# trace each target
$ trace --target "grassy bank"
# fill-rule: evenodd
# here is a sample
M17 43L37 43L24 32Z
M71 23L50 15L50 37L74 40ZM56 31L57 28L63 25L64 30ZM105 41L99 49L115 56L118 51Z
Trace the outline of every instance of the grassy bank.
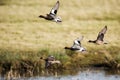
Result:
M8 77L10 74L13 75L14 78L16 73L22 76L32 76L40 74L40 75L43 74L43 75L47 74L45 67L45 61L40 59L40 57L44 57L45 58L49 56L47 55L52 55L56 57L56 59L61 61L61 64L57 65L57 64L50 66L48 70L50 70L49 74L52 74L56 72L57 71L59 73L65 70L73 70L74 68L78 69L91 68L99 68L115 70L120 70L120 54L119 50L120 48L114 46L112 47L96 48L96 50L92 50L95 48L91 48L86 54L77 53L69 51L56 51L54 50L52 51L48 49L42 49L42 50L37 52L33 51L20 51L16 52L16 51L1 50L0 55L0 72L1 74L5 74ZM119 74L119 71L116 73ZM22 74L24 73L25 75ZM17 76L18 78L18 75Z
M59 60L62 62L61 68L68 69L74 67L80 67L99 66L103 66L105 65L111 68L113 67L112 65L117 63L118 65L120 62L120 36L119 38L120 30L120 1L116 0L90 0L89 2L86 0L70 0L72 1L66 0L60 0L61 5L60 6L58 13L62 18L63 22L58 24L54 22L47 21L43 19L38 18L39 15L48 13L56 1L56 0L49 1L47 0L13 0L0 0L0 54L0 69L6 70L10 70L11 68L16 69L16 68L21 69L25 68L26 69L31 70L40 69L38 70L44 69L44 61L40 61L40 57L46 57L49 55L53 55ZM87 49L87 54L79 54L79 55L73 52L67 51L66 52L63 48L66 46L71 46L76 38L82 36L83 34L84 38L82 42L81 42L83 46ZM105 45L101 45L89 44L87 41L90 39L96 39L96 37L98 33L106 24L108 26L108 30L105 36L105 41L109 43L110 44Z

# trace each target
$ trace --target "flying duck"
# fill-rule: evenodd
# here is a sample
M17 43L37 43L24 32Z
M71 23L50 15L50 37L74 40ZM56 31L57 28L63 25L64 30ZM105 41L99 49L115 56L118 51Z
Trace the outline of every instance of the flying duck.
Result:
M77 39L73 41L73 46L69 47L65 47L64 49L68 49L74 51L76 51L83 52L87 50L85 48L81 46L81 40L83 39L83 35L82 37L78 38Z
M103 39L104 39L104 36L107 30L107 26L105 26L98 34L97 39L95 40L90 40L87 42L93 43L100 44L98 45L103 44L108 44L106 43L105 43Z
M62 63L58 60L55 60L55 57L50 55L45 59L41 58L43 57L39 58L42 59L45 61L45 68L47 68L51 66L53 64L58 64Z
M52 9L51 9L50 13L45 16L43 15L41 15L38 17L46 19L47 20L51 20L57 22L62 22L61 18L56 16L59 8L60 2L58 0Z

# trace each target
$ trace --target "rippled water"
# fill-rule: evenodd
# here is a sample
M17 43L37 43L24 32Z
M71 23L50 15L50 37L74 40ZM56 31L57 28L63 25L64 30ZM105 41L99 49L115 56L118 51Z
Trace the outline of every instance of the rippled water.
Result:
M56 76L58 77L52 76L48 75L50 76L40 76L25 78L20 78L20 80L120 80L120 75L118 74L108 74L104 72L106 71L100 70L87 70L83 71L80 71L78 74L74 75L63 75L65 76L61 75Z

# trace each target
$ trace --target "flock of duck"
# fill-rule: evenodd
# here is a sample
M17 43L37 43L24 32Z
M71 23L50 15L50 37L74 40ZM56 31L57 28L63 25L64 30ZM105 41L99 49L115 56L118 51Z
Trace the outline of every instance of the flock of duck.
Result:
M58 22L62 22L61 18L57 16L57 14L59 7L60 3L61 2L57 1L53 8L51 10L49 14L46 14L46 16L42 15L38 16L41 18L43 18L47 20ZM81 37L76 39L73 41L73 45L70 47L66 47L63 49L68 49L73 51L84 52L87 50L83 47L82 48L81 41L82 39L83 41L83 36L81 36ZM91 40L87 41L90 43L94 43L99 45L102 44L108 44L106 43L105 43L103 39L104 39L104 36L107 30L107 26L105 26L98 34L97 39L95 40ZM53 56L47 56L49 57L45 59L41 58L41 59L45 60L45 68L49 67L50 65L56 63L60 63L60 61L54 59L56 58Z

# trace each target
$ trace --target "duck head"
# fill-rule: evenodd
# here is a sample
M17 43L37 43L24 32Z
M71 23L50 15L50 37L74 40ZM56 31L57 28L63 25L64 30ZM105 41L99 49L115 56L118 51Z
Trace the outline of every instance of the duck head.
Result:
M57 17L53 20L56 22L62 22L62 21L61 17Z

